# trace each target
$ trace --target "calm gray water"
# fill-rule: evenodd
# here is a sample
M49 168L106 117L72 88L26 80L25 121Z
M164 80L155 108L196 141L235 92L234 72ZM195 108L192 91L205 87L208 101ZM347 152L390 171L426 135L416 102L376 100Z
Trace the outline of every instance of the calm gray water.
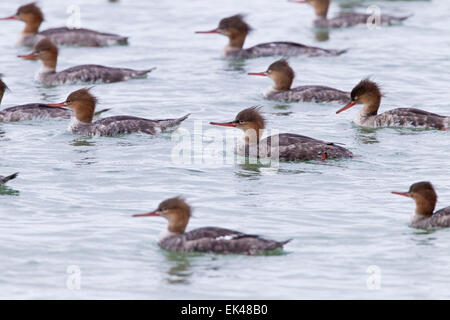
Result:
M96 2L85 0L71 1L41 0L46 17L43 28L65 25L69 4L80 5L82 26L131 36L130 45L97 49L81 48L60 49L59 69L79 64L90 63L138 68L159 67L148 78L113 84L96 85L92 92L100 99L99 107L113 108L109 115L127 114L151 118L168 118L193 113L180 127L194 133L194 122L203 120L203 131L211 129L207 122L231 120L242 108L261 104L270 128L343 143L360 157L350 160L321 163L284 163L277 171L258 166L212 163L212 155L195 156L196 161L180 164L172 162L171 153L175 145L170 134L154 137L139 134L110 138L85 138L68 133L66 120L24 122L0 125L0 175L20 171L20 176L0 191L0 298L27 299L119 299L232 299L340 299L344 298L381 299L450 298L450 229L424 233L408 226L414 207L412 200L391 195L392 190L407 190L412 183L422 180L432 180L439 196L438 207L450 205L450 187L446 163L450 140L447 132L398 129L362 130L351 123L356 110L335 114L340 105L304 103L278 103L264 100L260 93L272 83L267 79L247 76L246 72L263 71L275 58L263 58L234 62L222 59L220 53L227 40L220 35L196 35L193 31L213 29L221 18L240 12L247 13L247 20L255 29L246 42L247 46L268 41L287 40L331 48L350 48L348 54L330 58L291 58L290 62L297 75L294 85L319 84L350 90L360 79L369 75L384 86L383 110L399 107L415 107L450 115L449 83L450 1L334 1L330 11L332 15L340 11L339 4L350 4L363 13L369 4L377 4L385 14L416 14L402 25L371 30L363 26L330 32L328 41L319 42L312 27L313 9L281 0L214 1L196 0ZM184 195L194 208L194 216L187 229L210 225L231 228L280 240L292 238L282 254L270 256L181 255L168 253L158 248L155 240L167 223L159 218L133 219L130 215L154 209L160 201L179 194ZM3 107L38 101L59 102L80 85L67 85L51 88L44 87L33 80L38 63L15 58L30 49L14 46L22 26L21 22L1 21L0 70L11 90L4 96ZM0 1L0 16L11 15L24 1ZM380 282L377 290L366 283L375 276ZM80 279L80 289L74 290L72 279Z

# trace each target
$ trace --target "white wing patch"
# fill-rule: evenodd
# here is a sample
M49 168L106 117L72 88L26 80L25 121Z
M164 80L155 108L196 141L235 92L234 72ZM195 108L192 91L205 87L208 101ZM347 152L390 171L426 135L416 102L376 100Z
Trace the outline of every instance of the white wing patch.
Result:
M215 240L224 240L229 241L234 239L242 235L238 234L230 234L228 235L217 237L216 236Z

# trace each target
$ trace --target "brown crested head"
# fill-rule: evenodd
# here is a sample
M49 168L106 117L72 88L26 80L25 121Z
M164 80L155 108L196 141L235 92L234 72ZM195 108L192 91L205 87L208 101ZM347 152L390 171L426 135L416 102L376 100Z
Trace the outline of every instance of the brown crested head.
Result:
M435 192L434 188L431 183L426 181L421 181L423 182L417 182L410 186L409 193L426 193L431 192L435 194Z
M180 196L175 197L167 199L163 201L159 204L157 209L156 211L160 212L163 217L165 212L172 210L177 210L181 211L186 215L189 217L191 216L191 210L190 206L186 203L185 199Z
M89 92L90 88L82 88L71 93L67 98L64 104L75 111L75 115L78 120L87 123L91 123L95 112L95 108L97 103L97 98Z
M243 47L247 34L251 31L251 27L245 22L242 15L238 14L233 16L222 19L219 23L217 30L217 32L223 34L229 38L229 43L226 50L235 50L240 49Z
M368 78L367 78L360 81L352 90L350 95L351 99L350 103L345 106L337 111L336 113L339 113L352 107L358 104L362 104L365 106L360 113L364 116L371 116L376 115L380 106L381 100L383 95L378 84Z
M29 22L40 24L44 21L44 16L41 10L36 4L37 3L33 2L19 7L15 15L19 18L18 19L28 23Z
M231 127L235 127L240 129L244 131L245 137L245 141L249 143L251 142L254 143L259 142L260 137L265 127L265 120L259 111L261 107L255 106L243 110L239 112L233 121L227 122L210 122L210 124L220 126Z
M380 97L381 99L382 94L379 85L373 81L368 78L362 80L352 89L351 94L351 100L358 103L364 103L365 98L370 97Z
M255 143L259 142L260 138L265 127L265 120L259 111L261 107L255 106L243 110L239 112L233 122L234 126L244 131L246 143Z
M237 127L241 127L245 126L249 124L254 124L260 129L264 129L265 127L265 120L264 118L259 111L261 107L257 106L254 106L243 110L239 112L235 118L234 123L235 123Z
M176 233L184 233L186 227L191 216L191 208L182 197L178 196L173 198L167 199L161 202L158 207L155 211L161 216L166 218L169 222L168 231Z
M408 192L392 192L392 193L403 196L410 197L415 200L416 204L416 213L426 217L432 215L434 211L436 205L437 199L437 195L434 188L430 182L423 181L412 184Z
M244 20L244 15L240 14L238 14L225 18L223 18L219 23L218 30L227 35L233 31L237 31L238 33L247 35L252 29Z
M167 199L163 201L159 204L157 209L151 212L143 214L136 214L132 217L139 217L160 216L166 218L169 222L168 226L168 230L173 233L180 234L184 233L185 230L191 216L191 208L182 197L178 196L173 198Z
M281 59L276 61L270 65L267 71L267 75L275 82L275 90L290 90L295 74L293 70L285 59Z
M437 195L434 188L430 182L419 182L414 184L410 187L409 192L410 196L415 200L417 208L416 209L417 213L422 215L427 216L431 215L434 211L436 205L437 199Z
M242 48L246 38L247 34L251 31L251 27L244 21L244 16L241 14L238 14L222 19L219 23L218 27L215 29L207 31L198 31L195 33L212 34L221 34L227 36L229 39L229 43L225 49L226 52L231 51L238 50Z
M43 38L34 45L33 51L38 55L46 53L52 53L57 55L58 53L58 49L56 45L48 38Z
M31 54L21 55L17 56L24 59L38 59L42 61L43 65L49 69L56 69L58 54L58 49L54 43L48 38L43 38L34 45L33 52L29 53Z

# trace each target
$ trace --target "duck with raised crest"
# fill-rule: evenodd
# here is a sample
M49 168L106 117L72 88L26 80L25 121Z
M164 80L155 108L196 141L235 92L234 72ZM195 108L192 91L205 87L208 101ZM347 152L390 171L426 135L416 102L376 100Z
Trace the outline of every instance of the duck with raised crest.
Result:
M0 174L0 185L4 185L5 184L9 181L16 178L17 177L19 173L17 172L8 176L1 176Z
M229 42L224 51L224 56L230 58L251 58L277 55L288 56L337 56L347 51L345 50L340 50L326 49L308 46L302 44L291 42L273 42L260 44L247 49L243 49L244 42L251 28L244 20L242 15L238 14L221 20L217 28L209 31L198 31L195 33L212 34L221 34L226 36L229 38Z
M370 20L373 14L358 13L350 12L340 14L336 17L328 19L327 17L329 6L332 0L288 0L291 2L311 5L315 9L316 18L314 21L314 26L320 28L333 28L348 27L360 24L367 24L367 22L372 23L377 23L376 17L374 17L374 21ZM379 17L379 23L382 25L390 25L397 24L405 20L411 16L396 17L389 15L381 14Z
M117 68L91 64L85 65L81 65L69 68L62 71L56 72L56 68L58 55L58 48L49 39L44 38L35 45L33 52L26 55L19 55L20 58L27 59L40 59L42 64L34 79L48 85L70 84L77 83L108 83L121 81L125 81L129 79L143 77L148 73L154 70L154 68L143 70L136 70L125 68Z
M344 103L349 101L350 97L350 93L329 87L313 85L308 85L291 88L291 87L295 74L293 70L285 59L281 59L271 64L266 72L248 73L248 75L265 76L271 78L274 82L274 86L265 92L264 95L267 99L273 100L290 102L294 101L335 102Z
M416 209L411 221L411 225L416 228L425 229L439 228L446 227L450 227L450 206L434 212L437 200L437 195L431 183L429 182L420 182L412 184L408 192L391 192L394 194L412 198L416 203Z
M243 143L237 145L236 151L239 155L263 158L268 158L276 160L289 161L323 160L327 159L348 158L353 157L353 153L349 150L335 144L335 143L318 140L309 137L296 134L286 133L271 136L261 139L265 126L265 120L259 111L259 107L250 107L239 112L234 120L230 122L209 122L213 125L238 128L244 131L244 139Z
M40 40L45 37L49 38L55 43L59 45L94 47L106 46L114 44L127 44L128 38L115 34L105 33L83 28L75 28L61 27L48 29L40 32L38 31L41 24L44 20L44 16L40 8L34 3L29 3L18 8L14 15L0 19L1 20L17 20L22 21L26 24L24 29L21 34L18 45L33 46Z
M158 245L162 248L166 250L182 252L198 252L228 254L259 254L278 249L282 249L284 245L290 241L277 241L261 238L260 236L242 233L237 231L215 227L204 227L185 232L188 223L191 216L191 208L182 197L174 197L161 202L156 210L145 214L137 214L132 217L141 217L158 216L163 217L168 220L168 230L160 234Z
M373 128L390 126L395 127L418 127L432 129L446 130L449 124L450 117L448 117L413 108L400 108L394 109L378 114L378 110L380 106L382 94L379 86L374 82L369 79L364 79L354 87L351 93L351 101L345 106L337 111L337 114L358 104L363 104L364 106L354 120L355 124L364 127L369 127Z
M70 131L77 134L86 135L112 136L121 134L134 133L140 132L153 135L159 132L163 132L176 129L177 126L189 116L189 114L177 119L154 120L130 116L113 116L104 118L93 122L93 118L97 101L96 97L91 94L88 89L83 88L71 93L64 102L55 104L46 104L50 107L66 107L74 110L74 116L69 127Z
M63 118L68 119L73 115L73 111L69 109L65 108L55 108L49 107L42 103L33 103L11 107L0 110L0 122L13 122L29 120L45 119L56 118ZM3 82L0 74L0 105L4 94L7 88L6 84ZM109 110L110 109L103 109L103 110L96 112L95 115L96 116L100 114Z

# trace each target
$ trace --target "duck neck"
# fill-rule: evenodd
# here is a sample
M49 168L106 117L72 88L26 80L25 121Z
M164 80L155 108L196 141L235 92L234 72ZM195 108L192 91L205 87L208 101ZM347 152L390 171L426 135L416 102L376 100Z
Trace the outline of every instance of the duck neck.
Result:
M376 116L378 112L379 106L380 108L381 97L376 96L367 103L365 104L360 113L361 116L364 117L369 117Z
M182 234L184 233L190 217L182 212L177 213L176 210L172 210L171 214L169 217L168 232L169 232L173 234Z
M273 90L278 91L286 91L291 89L291 84L292 86L293 79L288 76L283 74L284 75L279 75L278 77L274 78L274 83Z
M242 49L246 38L246 34L244 33L232 33L229 37L229 42L228 44L225 48L225 52L235 51L240 50Z
M323 0L321 1L317 1L314 7L315 13L318 19L326 19L330 3L330 0Z
M74 111L75 113L75 117L77 121L85 124L89 124L92 123L93 118L95 110L95 104L93 105L84 105L78 104L78 105L74 103L75 105L71 107Z
M31 21L27 21L24 28L22 32L23 35L33 35L37 33L40 26L41 22L37 21L29 20Z
M253 124L248 126L244 129L244 139L245 145L255 145L253 144L259 145L260 139L261 136L264 130L263 128L260 128L256 125Z
M433 213L435 208L436 202L430 200L423 197L417 197L414 199L416 203L416 208L415 212L418 217L425 218L430 217Z
M40 72L41 73L51 73L56 72L57 58L57 56L53 56L45 59L41 60L42 66Z

